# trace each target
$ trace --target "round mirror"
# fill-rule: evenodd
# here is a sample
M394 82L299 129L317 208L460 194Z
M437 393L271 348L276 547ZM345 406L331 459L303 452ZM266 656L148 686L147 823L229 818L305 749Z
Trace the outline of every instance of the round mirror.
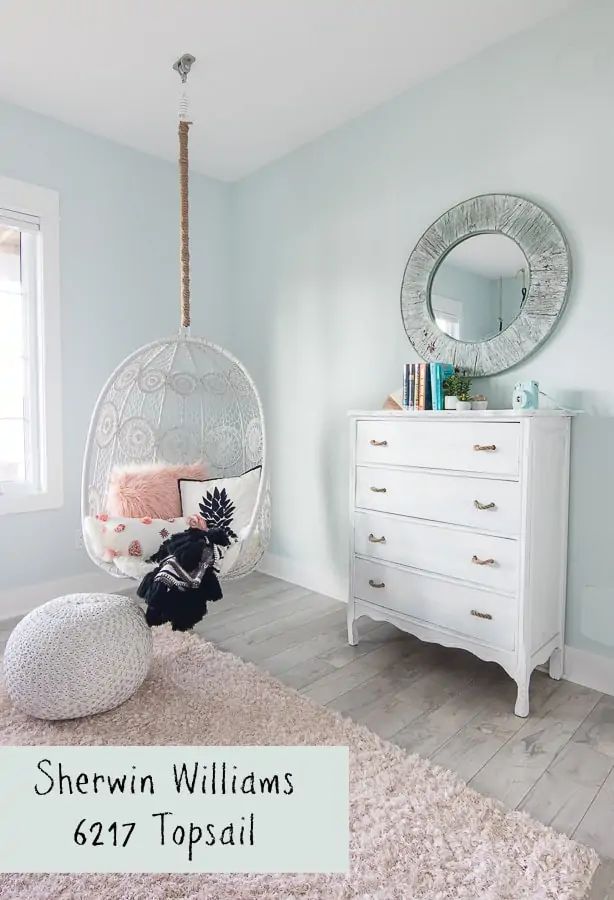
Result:
M473 343L484 341L501 333L518 317L528 293L530 276L529 264L523 252L514 239L499 233L484 233L469 236L453 246L441 260L432 277L429 293L429 311L439 329L455 340Z
M549 214L529 200L508 194L488 194L466 200L443 213L422 235L408 259L401 290L401 311L406 332L419 357L427 361L448 361L476 378L504 371L525 359L545 341L559 320L568 296L571 260L564 236Z

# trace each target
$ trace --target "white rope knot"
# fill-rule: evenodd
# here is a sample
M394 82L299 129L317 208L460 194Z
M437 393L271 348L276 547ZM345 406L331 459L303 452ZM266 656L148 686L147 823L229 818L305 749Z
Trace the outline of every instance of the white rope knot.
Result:
M179 121L190 121L189 112L189 101L187 91L185 85L179 99Z

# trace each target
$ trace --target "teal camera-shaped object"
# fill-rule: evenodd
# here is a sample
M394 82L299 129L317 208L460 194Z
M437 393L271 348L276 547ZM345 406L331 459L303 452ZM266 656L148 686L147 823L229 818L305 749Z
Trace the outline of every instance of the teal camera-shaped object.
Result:
M528 381L526 382L520 382L516 384L513 391L512 406L514 410L533 410L538 408L539 404L539 386L537 381Z

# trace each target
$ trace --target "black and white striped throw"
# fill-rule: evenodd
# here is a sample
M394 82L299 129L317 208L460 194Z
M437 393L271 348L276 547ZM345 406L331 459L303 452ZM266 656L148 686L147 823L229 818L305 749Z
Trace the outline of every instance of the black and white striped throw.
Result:
M175 555L171 554L161 561L160 566L154 577L154 581L162 583L170 589L174 589L182 591L197 589L200 585L207 568L214 565L222 556L221 551L214 544L204 543L201 557L198 567L190 572L180 564Z

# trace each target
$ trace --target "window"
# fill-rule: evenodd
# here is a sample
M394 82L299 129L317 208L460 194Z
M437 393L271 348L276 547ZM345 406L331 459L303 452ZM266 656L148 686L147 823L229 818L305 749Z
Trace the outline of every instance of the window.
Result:
M62 501L59 329L58 197L55 192L0 177L0 514L61 506Z

